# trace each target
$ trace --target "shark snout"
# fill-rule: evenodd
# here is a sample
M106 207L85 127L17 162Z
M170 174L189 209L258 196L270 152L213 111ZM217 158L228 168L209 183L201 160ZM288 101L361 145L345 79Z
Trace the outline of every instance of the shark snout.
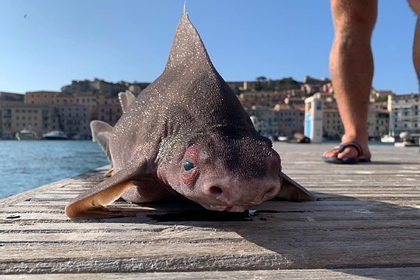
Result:
M210 196L212 201L217 201L218 204L221 203L225 205L232 206L239 205L246 206L257 205L267 200L274 198L280 190L280 182L273 182L268 184L265 182L258 182L253 180L246 182L227 182L223 184L212 184L205 187L206 196Z

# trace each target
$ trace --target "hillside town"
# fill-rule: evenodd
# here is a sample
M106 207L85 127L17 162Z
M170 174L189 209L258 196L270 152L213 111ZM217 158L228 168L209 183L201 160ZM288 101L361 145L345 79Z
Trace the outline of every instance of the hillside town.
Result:
M61 132L67 139L92 139L89 124L91 120L102 120L113 126L121 116L122 112L117 93L128 90L137 96L150 83L132 83L124 82L112 83L97 79L92 80L74 81L69 85L63 86L60 91L31 91L23 94L0 91L0 138L5 140L10 139L39 139L46 138L50 132ZM324 140L339 140L344 132L334 95L334 91L330 79L317 79L307 76L301 81L296 81L290 77L272 81L262 76L253 81L228 82L249 115L257 122L260 133L275 140L279 139L291 139L297 133L304 133L305 111L305 101L309 96L323 100L322 135ZM387 137L397 137L402 132L408 132L415 135L420 133L419 102L419 93L395 94L389 90L379 90L371 89L370 106L368 122L369 138L373 141L378 141Z

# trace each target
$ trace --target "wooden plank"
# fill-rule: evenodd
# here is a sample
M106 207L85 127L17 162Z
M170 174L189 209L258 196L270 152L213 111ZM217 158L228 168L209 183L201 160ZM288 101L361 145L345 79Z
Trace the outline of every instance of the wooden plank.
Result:
M63 280L76 279L84 280L85 279L101 279L105 280L112 279L134 279L153 280L157 279L174 280L186 280L209 279L217 280L222 279L240 280L247 279L263 280L268 279L280 279L303 280L311 279L318 280L324 280L335 279L339 280L356 279L394 279L417 280L420 273L420 268L416 267L407 267L405 268L380 268L358 269L336 269L330 270L322 269L308 270L310 269L294 270L265 270L243 271L216 271L194 272L184 272L170 273L164 272L156 273L98 273L94 274L90 273L82 274L67 274L41 275L42 279L59 279ZM33 279L34 275L18 275L7 275L0 277L3 279L24 280L29 279Z
M184 279L211 278L299 279L303 278L326 279L357 279L361 277L386 278L393 275L409 279L419 274L420 260L420 186L419 155L412 150L389 147L372 147L373 154L378 156L378 163L349 166L330 165L320 162L320 156L328 145L295 145L275 143L276 149L280 151L285 172L317 195L319 201L303 203L271 201L256 207L251 215L218 213L203 211L196 203L178 202L138 205L118 201L110 206L121 208L135 217L91 220L70 220L64 214L64 207L71 198L103 180L102 175L108 167L54 183L28 192L0 200L0 253L0 274L9 274L16 279L27 277L21 273L42 274L43 278L49 273L76 273L53 276L85 278L100 276L105 279L121 278L120 272L126 272L125 277L152 279Z
M242 280L245 279L282 279L301 280L312 279L316 280L333 279L341 280L352 279L394 279L417 280L420 273L420 268L416 267L409 267L405 268L381 268L359 269L337 269L329 270L321 269L311 270L307 269L297 270L265 270L243 271L216 271L194 272L184 272L170 273L164 272L156 273L103 273L69 274L37 275L44 279L60 279L64 280L73 279L101 279L105 280L112 279L136 279L153 280L158 279L175 280L186 279L184 280L209 279L217 280L222 279ZM34 275L18 275L5 275L0 278L5 279L22 280L29 279L33 279Z

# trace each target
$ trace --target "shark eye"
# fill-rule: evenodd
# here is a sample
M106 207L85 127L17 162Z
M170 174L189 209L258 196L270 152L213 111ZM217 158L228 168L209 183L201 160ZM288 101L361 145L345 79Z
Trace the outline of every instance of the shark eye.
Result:
M185 171L189 171L195 167L193 163L189 161L185 161L183 165Z

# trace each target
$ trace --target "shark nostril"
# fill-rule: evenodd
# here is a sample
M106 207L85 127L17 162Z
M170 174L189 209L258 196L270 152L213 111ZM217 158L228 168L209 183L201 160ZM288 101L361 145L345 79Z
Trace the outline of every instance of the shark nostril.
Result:
M221 194L222 194L223 190L219 187L215 186L211 186L209 190L211 194L218 196Z

